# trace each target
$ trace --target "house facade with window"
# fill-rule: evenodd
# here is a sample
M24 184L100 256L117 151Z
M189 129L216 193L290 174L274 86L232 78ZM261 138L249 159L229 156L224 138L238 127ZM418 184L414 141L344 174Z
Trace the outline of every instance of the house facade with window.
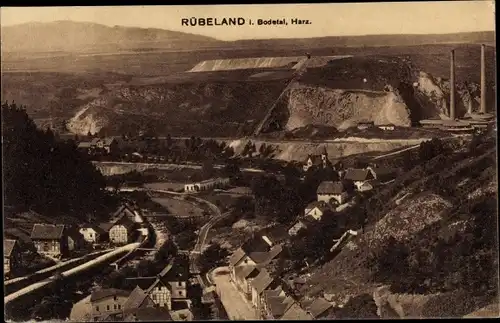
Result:
M347 189L343 182L339 181L324 181L317 187L317 200L329 203L336 202L334 203L342 204L346 202L349 196Z
M125 303L129 297L130 292L124 290L109 288L111 289L103 289L95 291L91 294L90 299L90 304L92 309L91 316L94 321L96 321L100 318L109 316L114 315L121 315Z
M368 169L355 169L351 168L346 170L346 172L344 176L344 180L353 182L354 185L358 191L363 191L368 190L372 188L370 182L374 180L375 178L372 172Z
M70 250L70 240L68 236L64 225L40 224L35 224L32 230L31 235L31 239L38 253L43 254L50 256L56 257L68 254Z
M4 239L4 274L9 275L18 267L20 260L20 249L17 240L9 239Z
M178 307L185 308L190 306L190 302L187 293L188 293L189 277L189 263L178 259L176 259L170 263L156 276L138 283L140 287L145 288L145 292L157 307L163 307L169 310L172 310Z
M94 225L84 225L79 229L79 233L82 235L84 240L89 243L96 244L94 243L99 243L105 240L106 233L103 229L98 226Z
M136 228L136 224L131 220L127 217L124 216L116 222L114 224L109 231L109 239L111 243L116 244L126 244L132 241L134 237L137 233Z

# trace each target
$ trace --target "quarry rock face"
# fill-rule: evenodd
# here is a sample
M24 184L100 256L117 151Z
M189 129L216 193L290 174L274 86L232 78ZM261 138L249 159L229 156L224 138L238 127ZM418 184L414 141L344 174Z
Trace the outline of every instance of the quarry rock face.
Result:
M375 124L384 124L391 123L397 126L410 126L410 111L398 94L393 92L375 91L330 89L326 88L301 85L293 88L289 90L288 99L288 107L290 116L285 126L287 130L291 130L311 124L329 126L333 126L340 130L353 126L362 121L374 121Z

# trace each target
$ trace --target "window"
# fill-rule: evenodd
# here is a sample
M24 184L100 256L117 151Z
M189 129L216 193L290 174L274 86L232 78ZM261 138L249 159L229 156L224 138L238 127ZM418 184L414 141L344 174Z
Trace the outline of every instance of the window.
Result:
M48 242L44 242L43 246L43 250L47 252L50 250L49 244Z
M118 309L121 309L121 305L119 303L118 305Z
M117 305L115 303L113 306L114 310L118 309L117 308Z
M179 295L182 296L183 296L183 291L179 291Z
M96 311L99 312L99 306L96 306Z
M182 286L182 282L179 281L178 284L179 287Z
M117 296L114 296L114 301L118 300L117 299Z
M111 310L110 309L110 306L108 304L107 306L107 311Z

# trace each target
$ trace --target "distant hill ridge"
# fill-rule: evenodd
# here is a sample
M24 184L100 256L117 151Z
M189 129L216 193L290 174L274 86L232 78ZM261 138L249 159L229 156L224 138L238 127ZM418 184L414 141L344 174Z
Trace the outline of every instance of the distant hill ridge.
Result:
M269 46L292 47L307 47L314 48L331 46L334 47L356 47L405 46L432 44L465 43L487 43L494 46L495 42L495 36L494 31L481 31L477 32L466 32L446 34L430 34L426 35L418 34L399 34L344 36L332 36L311 38L275 39L266 39L238 40L231 43L236 46L243 46L265 47Z
M1 34L2 50L6 52L37 52L59 51L76 52L84 50L99 52L107 51L151 49L198 49L206 47L243 48L271 48L275 47L281 49L303 47L307 48L330 47L349 47L406 46L428 44L461 43L482 43L495 44L494 31L471 32L448 34L422 35L376 35L354 36L332 36L315 38L293 39L259 39L228 41L223 41L210 37L188 33L155 28L148 28L117 26L112 27L96 23L63 20L52 22L32 22L16 25L2 27Z
M139 49L143 47L153 47L179 49L198 48L204 45L222 42L210 37L187 33L154 28L146 28L117 26L111 27L100 24L88 22L77 22L64 20L46 23L33 22L10 26L1 27L2 49L6 51L66 51L71 52L85 50L112 50Z

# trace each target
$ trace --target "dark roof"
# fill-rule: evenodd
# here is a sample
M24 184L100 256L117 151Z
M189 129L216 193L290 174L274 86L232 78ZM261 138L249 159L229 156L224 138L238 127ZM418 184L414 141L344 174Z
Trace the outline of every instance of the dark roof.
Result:
M16 240L6 239L4 239L4 257L10 257L14 248L16 244Z
M109 232L109 231L114 224L113 223L109 223L105 222L103 223L99 223L98 226L103 232Z
M323 298L319 297L314 300L306 309L309 314L315 319L322 315L323 313L332 307L332 304L331 304Z
M274 297L271 297L267 298L266 302L269 309L274 318L278 318L282 316L285 313L286 309L290 307L293 303L292 304L288 303L284 303L284 302L286 298L285 296L278 296Z
M32 231L31 235L31 239L34 240L41 240L45 239L49 240L53 240L62 238L64 229L64 225L59 225L39 224L35 224Z
M87 224L82 226L83 229L88 228L89 228L93 229L96 233L103 234L107 232L104 228L100 227L100 225L91 224Z
M273 244L275 244L287 239L289 236L287 230L282 226L275 226L277 227L270 228L266 228L260 231L259 232L259 233L262 237L266 236Z
M281 318L281 320L312 320L313 318L304 310L300 307L298 303L294 302L284 314Z
M312 164L317 166L322 164L322 160L321 155L308 155L307 159L306 160L307 162L310 158L312 162Z
M258 294L262 293L265 289L267 289L270 284L276 279L270 275L265 269L262 269L259 274L251 283L252 287L256 290Z
M248 257L252 260L257 264L258 264L262 263L266 261L268 257L268 252L252 252L248 254Z
M30 236L21 230L17 228L5 228L4 230L4 234L7 236L13 237L23 242L23 243L30 244L32 243Z
M144 301L148 295L141 287L137 286L136 287L130 294L128 298L123 305L123 310L125 311L131 309L139 308Z
M269 249L269 245L263 240L261 236L257 235L255 235L255 236L251 238L244 242L241 248L247 255L251 253L252 252L267 252Z
M138 286L145 291L149 289L152 284L156 282L157 277L140 277L137 279L133 279L133 282Z
M244 250L240 247L232 254L229 260L229 265L232 266L233 266L246 256L246 254Z
M115 223L126 217L127 213L129 213L133 215L135 215L132 207L125 203L124 203L112 214L111 218L114 219L110 222Z
M239 266L235 268L235 274L238 278L242 279L246 279L256 268L257 267L252 265L249 265L245 266Z
M346 191L346 190L342 182L338 181L332 182L334 181L324 181L318 186L317 190L317 194L340 194Z
M276 245L271 248L271 250L267 253L267 257L265 260L261 265L269 263L282 253L283 249L284 248L280 245Z
M363 181L368 180L372 176L371 172L367 169L354 169L350 168L352 169L347 169L347 170L344 177L345 180L359 181Z
M281 286L279 286L275 289L269 290L265 290L263 293L263 298L266 299L272 297L278 297L281 292L283 291Z
M169 312L165 308L157 307L147 307L143 308L139 308L129 313L125 318L126 321L172 321L172 318Z
M109 297L117 296L121 296L128 297L130 294L130 292L123 290L111 288L107 289L102 289L92 292L90 300L92 302Z
M375 123L372 121L362 121L358 122L358 125L372 125Z
M129 218L125 216L123 216L115 222L113 226L118 225L122 225L126 228L129 229L133 228L135 226L135 222L134 222Z
M379 178L386 177L390 176L395 175L396 171L394 169L382 167L370 167L370 169L375 178Z

